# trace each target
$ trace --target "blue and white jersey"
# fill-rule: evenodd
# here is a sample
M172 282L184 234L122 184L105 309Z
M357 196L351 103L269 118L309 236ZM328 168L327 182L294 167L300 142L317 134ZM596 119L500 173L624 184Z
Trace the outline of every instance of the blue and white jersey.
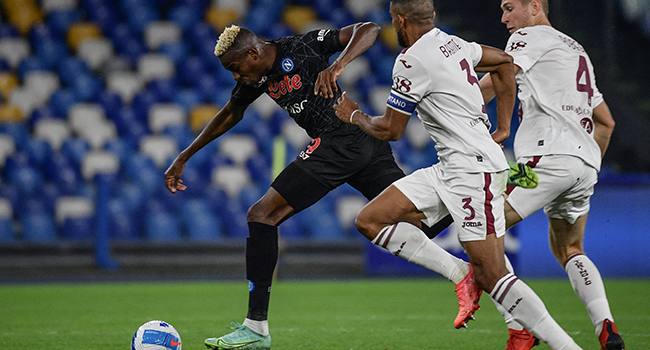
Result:
M435 27L398 55L393 68L393 86L387 102L388 106L402 113L412 114L414 110L435 143L441 165L446 171L472 173L484 172L491 173L501 171L508 168L506 159L499 145L493 141L489 131L490 125L474 68L482 58L482 47L475 43L469 43L459 37L447 34Z

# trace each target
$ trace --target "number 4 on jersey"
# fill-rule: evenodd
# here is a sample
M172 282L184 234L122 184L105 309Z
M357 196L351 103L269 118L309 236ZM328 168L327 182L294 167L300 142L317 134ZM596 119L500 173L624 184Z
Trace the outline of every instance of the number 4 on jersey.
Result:
M591 105L592 97L594 93L591 84L589 69L586 58L583 56L579 56L579 64L577 74L576 76L577 90L581 92L586 92L588 95L588 103L590 107ZM584 80L584 83L580 82Z

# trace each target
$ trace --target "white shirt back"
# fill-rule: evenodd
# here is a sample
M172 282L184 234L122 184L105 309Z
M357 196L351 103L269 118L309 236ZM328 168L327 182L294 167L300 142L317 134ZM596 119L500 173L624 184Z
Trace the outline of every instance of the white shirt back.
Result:
M499 145L493 141L488 130L490 126L474 68L482 58L482 48L477 43L469 43L459 37L446 34L435 27L419 39L410 47L402 51L396 60L393 69L393 86L387 103L389 107L406 114L416 111L419 118L435 143L441 165L448 171L472 173L485 172L498 172L508 168L507 162Z
M597 88L592 64L583 47L570 37L549 26L540 25L520 29L512 34L507 44L505 51L513 57L515 64L521 68L516 76L519 92L521 122L515 137L514 149L516 158L545 155L572 155L580 158L599 171L601 163L601 152L593 137L594 127L592 116L594 107L603 102L603 97Z

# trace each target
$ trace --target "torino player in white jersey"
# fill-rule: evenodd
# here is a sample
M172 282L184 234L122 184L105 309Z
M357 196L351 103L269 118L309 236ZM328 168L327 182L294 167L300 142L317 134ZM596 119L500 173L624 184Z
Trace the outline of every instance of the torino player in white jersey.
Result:
M395 255L433 270L440 264L438 255L427 248L431 242L422 231L410 223L419 221L433 224L449 213L459 227L459 237L469 257L477 284L516 319L556 350L581 349L570 336L557 324L533 290L507 270L504 255L503 236L505 232L504 202L508 166L504 154L493 138L507 138L509 130L501 130L501 135L490 135L476 71L491 72L498 102L499 124L507 126L514 106L516 89L512 59L501 50L482 46L445 33L435 27L432 0L392 0L390 11L400 44L407 48L397 57L393 70L393 87L384 116L372 117L362 112L358 105L343 95L334 107L341 120L358 126L367 133L384 140L397 140L402 136L411 114L415 111L436 144L440 162L428 168L421 169L395 182L361 209L356 221L357 229L374 243L388 250Z
M539 178L539 186L533 189L517 188L512 190L505 205L507 228L512 226L543 207L550 223L549 234L551 250L566 272L575 291L585 305L594 325L602 350L624 350L624 343L615 326L599 271L583 250L583 237L589 209L589 200L594 190L602 158L607 148L614 126L614 120L596 85L592 64L583 47L573 39L553 28L548 19L548 0L501 0L502 20L511 34L505 51L513 57L519 91L521 123L515 137L514 151L518 162L526 163L534 168ZM527 350L535 345L535 338L516 322L509 322L510 336L507 350ZM494 97L490 74L481 79L481 86L486 102ZM512 320L505 311L506 321Z

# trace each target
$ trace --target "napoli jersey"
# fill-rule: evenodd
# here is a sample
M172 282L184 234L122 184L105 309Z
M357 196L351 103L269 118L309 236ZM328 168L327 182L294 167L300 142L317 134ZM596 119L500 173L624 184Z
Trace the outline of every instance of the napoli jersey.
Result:
M482 58L482 47L475 43L469 43L462 39L434 28L419 39L410 47L402 51L395 61L393 72L393 86L387 103L389 107L406 114L415 112L435 143L441 165L448 171L470 173L487 172L491 173L501 171L508 168L506 159L499 145L494 142L489 132L490 125L474 68Z
M594 123L592 118L593 108L603 102L603 97L597 88L592 64L583 47L570 37L549 26L540 25L521 29L511 34L505 51L513 57L514 61L521 69L516 76L519 91L518 96L520 100L520 125L515 137L514 149L517 159L529 156L552 155L572 155L580 158L599 171L601 163L601 151L593 137Z
M334 92L334 98L326 98L314 95L314 86L319 73L330 65L329 60L330 56L344 49L339 39L339 30L328 30L324 29L309 32L302 35L281 38L269 41L277 47L276 59L272 68L263 79L263 83L257 87L249 86L238 83L233 90L231 98L232 103L238 105L249 105L263 93L267 93L275 102L288 112L298 125L305 129L310 137L315 138L319 136L324 132L335 129L343 123L336 115L332 106L341 95L341 88Z

